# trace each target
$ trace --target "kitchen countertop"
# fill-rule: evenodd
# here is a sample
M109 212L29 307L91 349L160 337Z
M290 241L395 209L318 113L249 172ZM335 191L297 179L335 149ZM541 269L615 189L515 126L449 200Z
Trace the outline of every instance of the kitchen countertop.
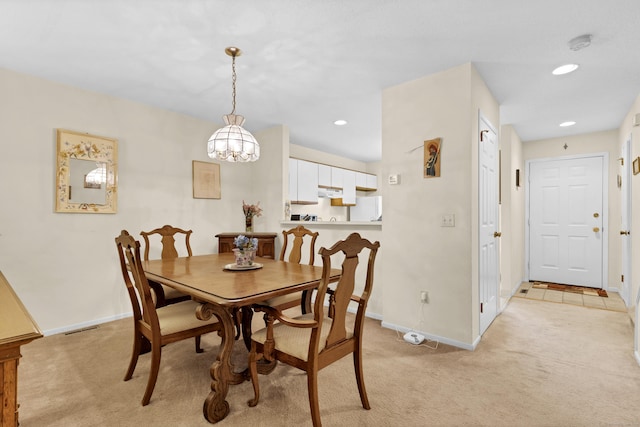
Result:
M304 225L305 227L316 226L347 226L370 227L382 227L382 221L281 221L280 224L289 226Z

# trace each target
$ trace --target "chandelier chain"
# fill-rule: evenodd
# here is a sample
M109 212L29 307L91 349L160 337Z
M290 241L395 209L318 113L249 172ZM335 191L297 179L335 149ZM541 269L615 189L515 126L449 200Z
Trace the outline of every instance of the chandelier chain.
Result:
M236 104L236 71L235 64L236 54L232 55L232 106L232 110L231 114L235 114Z

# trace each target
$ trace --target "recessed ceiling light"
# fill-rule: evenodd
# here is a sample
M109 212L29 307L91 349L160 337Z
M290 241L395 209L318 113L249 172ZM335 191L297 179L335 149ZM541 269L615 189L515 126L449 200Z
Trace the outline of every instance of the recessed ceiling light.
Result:
M560 66L553 70L551 74L558 75L562 75L570 73L578 69L579 65L577 64L567 64Z
M347 124L347 121L342 119L334 121L334 124L338 126L343 126Z
M574 121L567 121L559 124L560 127L567 127L575 125L577 123Z

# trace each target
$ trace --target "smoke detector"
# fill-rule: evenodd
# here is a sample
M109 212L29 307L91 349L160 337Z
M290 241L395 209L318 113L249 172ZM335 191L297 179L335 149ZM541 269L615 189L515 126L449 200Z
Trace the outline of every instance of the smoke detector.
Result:
M568 42L570 49L574 51L577 51L587 47L591 44L591 40L592 36L589 34L586 34L579 36L572 39Z

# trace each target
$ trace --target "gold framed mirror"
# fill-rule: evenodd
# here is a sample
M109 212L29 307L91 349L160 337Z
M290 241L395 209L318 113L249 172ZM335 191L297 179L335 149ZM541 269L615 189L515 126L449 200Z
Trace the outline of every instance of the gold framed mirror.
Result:
M56 208L56 212L87 213L117 213L117 140L115 139L76 132L61 129L57 129Z

